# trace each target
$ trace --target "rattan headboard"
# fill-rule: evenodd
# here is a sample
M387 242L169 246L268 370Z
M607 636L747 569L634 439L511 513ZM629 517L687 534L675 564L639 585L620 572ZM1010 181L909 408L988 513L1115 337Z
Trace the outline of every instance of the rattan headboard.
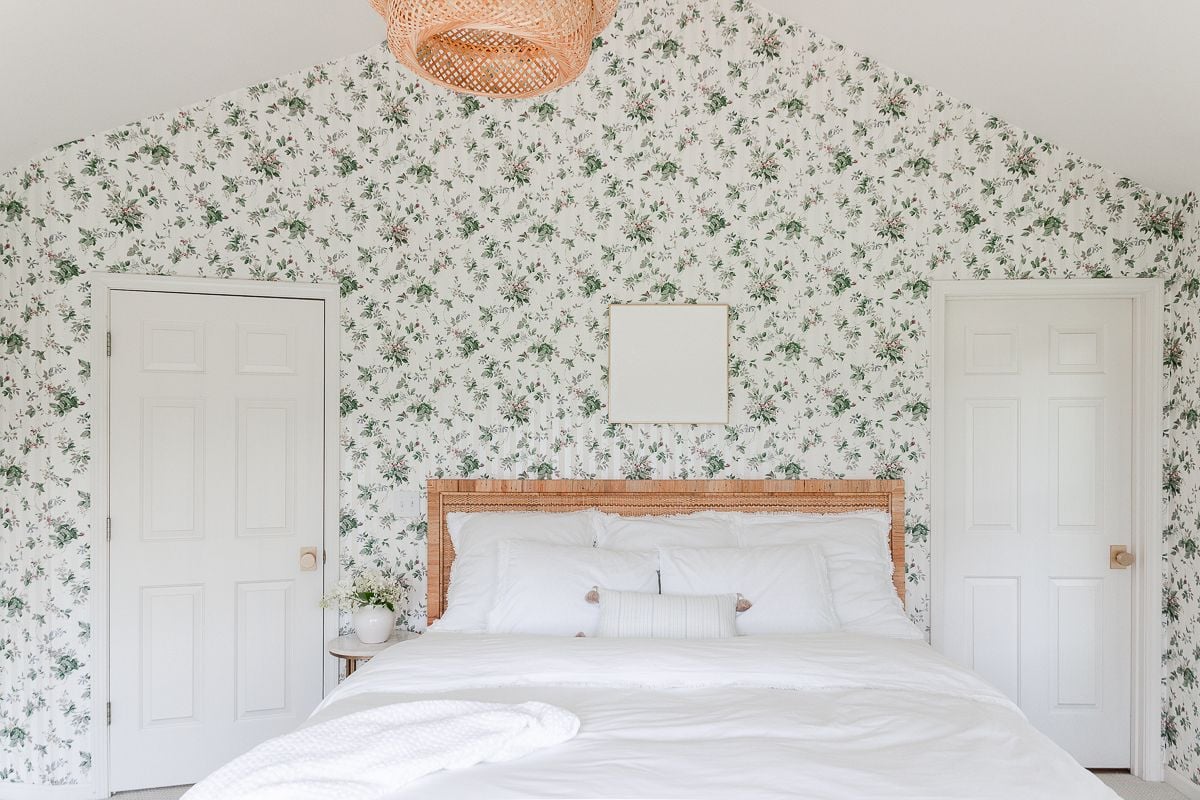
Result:
M833 513L852 510L877 509L891 513L890 541L895 589L903 601L905 584L904 481L892 480L507 480L435 479L428 481L428 619L431 623L443 614L454 551L445 523L447 513L481 511L568 511L597 508L610 513L626 515L678 514L706 510L758 512L786 512Z

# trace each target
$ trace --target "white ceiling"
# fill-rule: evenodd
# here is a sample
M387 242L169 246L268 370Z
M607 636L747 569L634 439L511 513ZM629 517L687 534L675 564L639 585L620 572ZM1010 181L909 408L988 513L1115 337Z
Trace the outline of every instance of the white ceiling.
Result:
M1200 6L1193 0L1155 0L1150 4L1121 0L853 0L758 0L762 5L932 86L1160 191L1175 194L1200 189ZM384 27L366 0L0 0L0 108L3 113L0 168L17 164L54 145L367 48L382 40Z
M759 4L946 93L1154 189L1175 195L1200 190L1200 3L1192 0L799 0L758 0Z

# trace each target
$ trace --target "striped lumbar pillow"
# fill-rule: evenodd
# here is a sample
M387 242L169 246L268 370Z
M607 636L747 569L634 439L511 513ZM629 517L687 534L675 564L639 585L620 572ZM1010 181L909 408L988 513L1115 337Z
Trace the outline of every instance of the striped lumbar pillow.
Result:
M602 637L692 639L727 638L737 636L736 619L740 596L734 593L706 595L664 595L649 593L606 590L601 588L589 593L589 600L594 596L599 600L600 620L596 636Z

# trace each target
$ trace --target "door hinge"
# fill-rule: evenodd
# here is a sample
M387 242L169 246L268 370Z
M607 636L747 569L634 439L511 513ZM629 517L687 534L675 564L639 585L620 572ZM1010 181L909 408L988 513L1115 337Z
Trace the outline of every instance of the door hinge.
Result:
M111 726L112 718L112 705L110 701L106 705L106 723Z
M106 541L111 541L112 526L111 521L111 517L106 517Z
M327 551L323 550L322 551L322 563L323 567L326 564L327 560Z
M106 355L111 357L112 353L112 341L111 330L106 333Z

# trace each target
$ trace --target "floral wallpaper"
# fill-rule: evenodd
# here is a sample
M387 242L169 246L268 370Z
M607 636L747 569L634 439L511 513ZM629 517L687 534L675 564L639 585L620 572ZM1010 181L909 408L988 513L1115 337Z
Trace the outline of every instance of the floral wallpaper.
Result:
M88 274L99 270L339 283L342 295L341 486L343 561L379 565L412 586L405 624L422 624L424 520L395 517L392 493L420 488L428 476L647 477L902 477L908 481L909 613L923 625L928 614L929 288L931 279L1162 276L1168 287L1165 381L1168 582L1163 592L1168 700L1162 723L1172 766L1200 782L1199 624L1200 396L1196 335L1200 289L1197 198L1161 196L749 4L721 0L624 0L583 78L561 91L525 102L500 102L453 95L416 80L382 48L67 144L0 179L0 781L54 784L86 782L91 765L91 671L88 615L90 554L98 533L88 528L91 386ZM729 426L610 426L605 421L606 309L609 302L730 302L732 407Z
M1200 375L1200 347L1197 342L1197 329L1200 323L1200 204L1195 193L1191 192L1177 203L1186 221L1179 233L1172 253L1162 260L1162 273L1167 279L1167 310L1164 344L1164 423L1165 439L1163 489L1166 505L1163 536L1165 584L1163 588L1162 614L1165 628L1162 677L1165 687L1162 727L1167 766L1200 785L1200 683L1196 680L1200 657L1200 507Z

